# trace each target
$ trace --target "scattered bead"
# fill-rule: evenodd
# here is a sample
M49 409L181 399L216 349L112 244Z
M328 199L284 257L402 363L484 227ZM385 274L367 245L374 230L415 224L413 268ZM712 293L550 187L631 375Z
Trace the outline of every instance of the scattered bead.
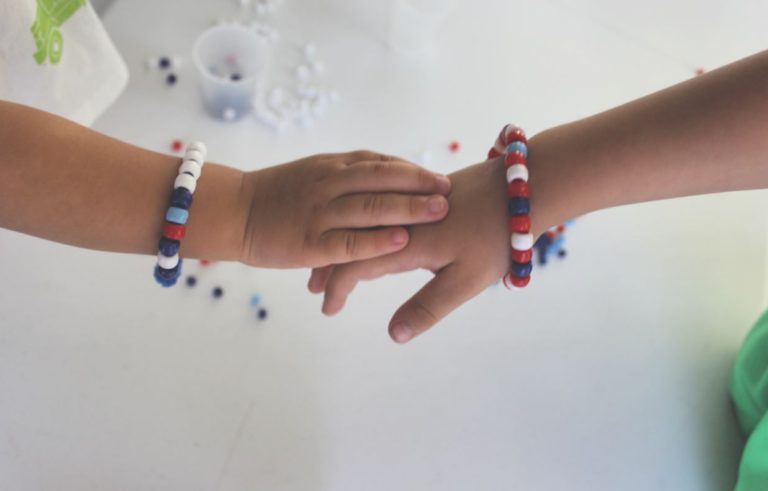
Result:
M260 295L256 294L253 294L250 300L250 305L253 306L257 306L260 304L261 300L261 299Z
M178 153L182 151L183 149L183 143L181 140L177 139L172 141L171 146L172 151Z
M450 142L449 146L449 150L453 153L456 153L460 151L461 147L460 143L459 142L454 140L455 141Z
M314 59L317 52L317 46L312 43L308 43L304 45L303 50L304 56L308 59Z
M565 258L567 255L567 253L565 249L560 249L557 254L559 258Z
M191 276L191 275L186 278L186 283L188 287L193 287L197 284L197 280L195 276Z
M698 76L700 76L706 73L706 69L702 67L700 67L695 70L695 74Z
M166 79L166 83L169 85L175 85L178 79L176 75L172 73L171 73L167 75Z
M200 259L199 262L201 266L208 266L210 263L210 261L206 259Z
M214 298L218 299L222 297L224 293L223 289L222 288L217 286L212 290L212 294Z
M230 80L233 81L237 81L241 80L242 76L238 73L234 73L230 75Z
M163 69L167 69L171 67L171 59L166 56L162 56L164 57L159 58L158 63L159 68Z
M258 311L257 315L259 320L264 320L267 318L268 314L267 310L263 308L260 308Z

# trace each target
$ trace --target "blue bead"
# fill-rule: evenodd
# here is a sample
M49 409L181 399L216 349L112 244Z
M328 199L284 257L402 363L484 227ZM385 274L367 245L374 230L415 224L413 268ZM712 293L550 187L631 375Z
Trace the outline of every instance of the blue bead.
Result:
M508 211L510 215L525 215L530 213L530 205L528 197L511 197L508 202Z
M161 268L158 264L155 268L154 273L156 279L169 280L177 280L181 273L182 260L180 259L176 267L169 269Z
M186 224L189 216L188 210L178 207L172 206L168 208L166 215L166 220L169 222L182 225Z
M261 301L261 297L257 294L254 294L251 298L250 302L251 306L255 306L259 305Z
M508 145L506 150L508 154L516 151L521 153L527 157L527 146L522 142L518 141L514 141Z
M267 318L268 313L266 309L262 308L258 310L258 318L261 320L263 320Z
M195 276L188 276L186 279L186 283L189 287L193 287L197 284L197 280Z
M532 269L532 262L522 263L512 262L511 272L515 277L523 278L531 275Z
M193 197L192 193L184 187L179 187L174 190L170 202L170 206L175 207L181 208L187 210L191 207L192 203Z
M222 297L224 293L223 289L220 287L215 287L212 292L212 295L217 299Z
M158 246L160 253L164 256L168 257L172 257L178 253L180 246L180 242L166 237L161 237Z
M558 250L562 248L565 242L565 235L561 234L554 239L554 240L551 246L552 249Z

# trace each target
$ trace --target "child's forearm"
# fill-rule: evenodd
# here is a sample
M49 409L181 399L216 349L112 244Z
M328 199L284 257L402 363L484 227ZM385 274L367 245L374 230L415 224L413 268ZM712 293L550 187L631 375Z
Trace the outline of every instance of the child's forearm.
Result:
M556 201L561 204L541 219L541 225L552 225L570 217L605 208L626 204L668 198L727 191L768 188L768 50L722 68L597 115L543 132L530 141L532 165L537 169L532 178L538 202Z
M170 194L180 162L179 158L147 151L110 138L50 114L0 100L0 227L81 247L127 253L156 254ZM250 199L242 190L243 174L240 170L207 163L198 184L182 249L184 256L228 260L240 259Z

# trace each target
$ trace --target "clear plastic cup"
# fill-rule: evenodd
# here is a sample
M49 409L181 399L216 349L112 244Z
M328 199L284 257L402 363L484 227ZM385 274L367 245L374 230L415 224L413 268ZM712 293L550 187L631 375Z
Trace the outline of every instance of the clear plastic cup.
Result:
M193 47L193 60L200 74L202 95L207 109L215 117L226 120L236 120L252 110L252 101L260 88L267 61L267 48L264 41L256 32L241 25L233 24L226 24L209 28L198 37Z
M390 32L390 45L393 50L402 53L420 53L432 48L438 31L445 18L455 5L455 0L395 0L392 4Z

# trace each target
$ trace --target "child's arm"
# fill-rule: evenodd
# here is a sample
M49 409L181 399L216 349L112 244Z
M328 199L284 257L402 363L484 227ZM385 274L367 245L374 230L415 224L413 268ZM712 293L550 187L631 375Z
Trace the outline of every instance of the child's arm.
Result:
M709 73L600 114L540 133L529 141L529 158L533 236L571 217L614 206L673 197L768 187L768 50ZM469 167L451 176L454 189L449 196L451 210L444 222L412 228L409 247L393 255L349 265L316 269L308 287L315 292L325 291L324 313L333 314L340 310L357 281L418 268L428 268L438 275L396 312L389 325L390 335L401 343L425 331L449 313L502 276L509 267L509 238L506 227L506 185L501 158L491 162Z
M206 163L197 187L181 252L182 256L241 261L260 266L320 266L398 251L407 244L408 234L402 226L367 231L373 226L427 222L443 218L448 211L444 195L450 188L449 180L408 163L370 152L356 152L313 157L285 165L247 173L221 165ZM50 114L24 106L0 101L0 227L77 246L116 252L156 254L165 213L181 159L131 146ZM430 212L429 198L440 206Z

